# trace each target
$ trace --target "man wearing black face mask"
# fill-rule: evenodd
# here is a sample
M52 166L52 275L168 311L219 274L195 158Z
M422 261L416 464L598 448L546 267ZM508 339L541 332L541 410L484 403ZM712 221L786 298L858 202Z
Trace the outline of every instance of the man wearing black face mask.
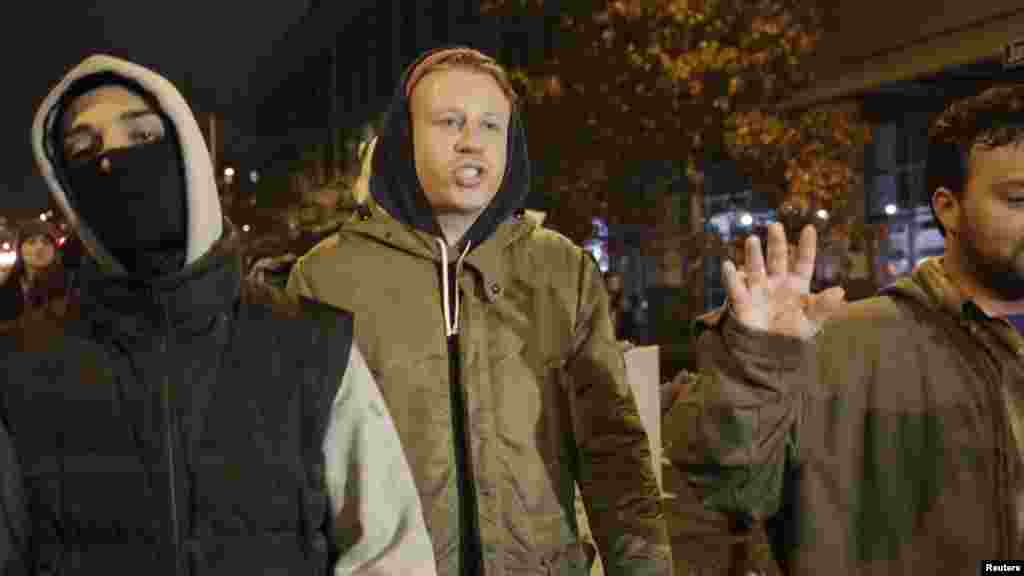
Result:
M186 230L186 193L183 163L174 124L145 92L128 80L107 72L93 76L75 84L63 97L70 105L62 110L55 122L59 142L64 146L61 162L72 204L97 235L98 239L128 271L141 276L159 276L179 270L185 262ZM82 108L92 105L99 100L112 100L127 107L102 134L85 119L83 123L70 125Z
M351 317L344 311L243 283L238 233L221 214L210 158L192 113L174 86L153 72L118 59L96 55L72 70L42 103L33 126L33 149L56 203L89 251L81 269L80 300L64 319L25 327L8 338L0 380L0 430L7 428L18 472L2 476L22 483L2 493L20 495L28 518L9 505L0 509L0 573L117 574L436 574L416 489L391 418L351 334Z

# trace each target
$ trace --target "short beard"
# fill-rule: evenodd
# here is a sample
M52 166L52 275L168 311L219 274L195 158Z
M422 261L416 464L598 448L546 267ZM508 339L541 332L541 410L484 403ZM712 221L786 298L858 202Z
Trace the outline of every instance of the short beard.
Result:
M1024 251L1024 245L1016 245L1009 259L1005 260L982 254L974 241L976 237L972 226L964 219L964 225L959 238L957 239L961 256L962 264L972 275L977 282L990 291L1003 301L1011 302L1024 299L1024 275L1015 268L1014 264Z

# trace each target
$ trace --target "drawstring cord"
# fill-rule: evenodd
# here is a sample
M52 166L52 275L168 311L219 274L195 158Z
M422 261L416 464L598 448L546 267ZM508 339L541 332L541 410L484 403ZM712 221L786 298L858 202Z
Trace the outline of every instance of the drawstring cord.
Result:
M443 307L446 333L446 337L450 337L458 334L458 324L460 307L459 296L459 291L455 289L454 315L450 305L448 266L448 258L447 245L444 239L435 239L439 245L441 250L442 270L442 285ZM464 249L456 262L456 280L461 275L461 271L464 259L469 251L470 243L468 240Z

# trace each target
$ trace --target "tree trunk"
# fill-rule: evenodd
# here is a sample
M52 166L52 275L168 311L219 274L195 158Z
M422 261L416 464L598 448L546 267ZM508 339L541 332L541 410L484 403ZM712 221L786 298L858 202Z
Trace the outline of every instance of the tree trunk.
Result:
M705 286L705 271L703 265L704 249L699 239L703 237L704 222L704 179L703 174L698 172L690 181L689 206L689 231L695 243L690 255L690 265L695 270L692 276L691 303L691 311L694 317L704 311Z

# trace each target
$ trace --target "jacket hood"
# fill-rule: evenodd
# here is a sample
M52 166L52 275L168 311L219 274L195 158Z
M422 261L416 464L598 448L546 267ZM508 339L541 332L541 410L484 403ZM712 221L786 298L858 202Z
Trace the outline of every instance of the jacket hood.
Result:
M104 55L93 55L74 67L50 92L38 109L34 118L31 134L34 158L56 205L103 271L109 274L125 274L125 269L99 241L87 223L80 218L70 200L62 167L60 142L55 142L57 122L68 103L65 97L81 81L99 74L109 74L138 85L156 102L160 112L173 124L182 158L186 191L187 231L186 266L199 260L223 234L223 226L221 208L211 159L203 137L192 111L178 90L166 79L152 71L127 61Z
M410 102L405 93L405 85L411 73L427 58L442 50L458 49L477 52L471 49L460 47L447 47L427 52L414 61L403 73L387 113L384 127L377 140L373 154L369 190L374 200L392 216L407 225L434 236L442 236L441 230L418 179L414 161ZM529 189L529 161L524 127L520 108L514 104L508 132L508 150L506 167L501 186L495 196L466 234L465 238L471 247L477 246L492 235L500 223L523 208Z

